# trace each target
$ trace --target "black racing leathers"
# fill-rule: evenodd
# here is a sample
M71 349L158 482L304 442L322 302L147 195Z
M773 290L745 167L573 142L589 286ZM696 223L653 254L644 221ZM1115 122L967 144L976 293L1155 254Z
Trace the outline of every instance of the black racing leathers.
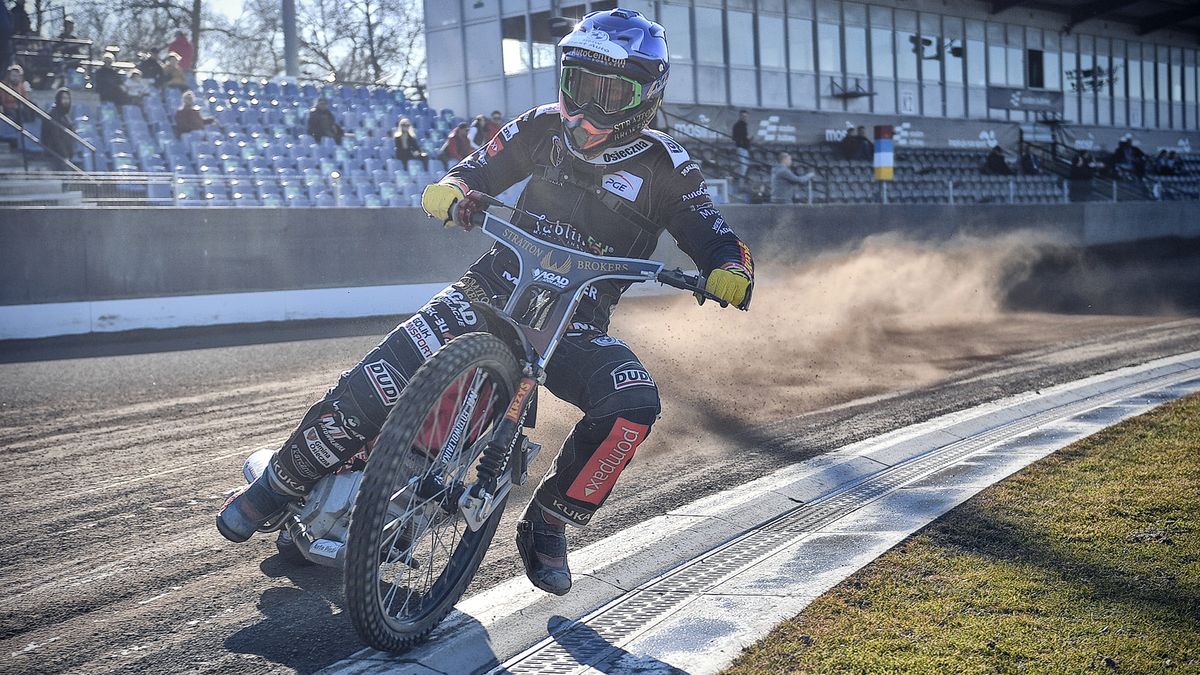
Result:
M651 131L586 163L570 153L563 142L556 103L532 110L507 124L491 141L452 169L444 180L455 179L480 192L496 195L524 178L531 177L518 202L522 208L546 216L547 224L527 227L542 238L594 254L648 258L652 253L664 228L704 272L732 263L754 273L750 253L714 208L697 165L666 135ZM571 328L547 366L546 388L556 396L582 409L585 415L566 440L553 466L535 493L535 502L548 513L576 525L588 524L661 411L655 381L626 344L606 334L610 314L627 284L602 280L577 309ZM497 245L472 266L464 276L391 333L312 408L275 457L276 474L297 494L359 451L376 436L405 383L436 350L456 336L486 327L469 305L470 301L504 305L519 265L511 251Z

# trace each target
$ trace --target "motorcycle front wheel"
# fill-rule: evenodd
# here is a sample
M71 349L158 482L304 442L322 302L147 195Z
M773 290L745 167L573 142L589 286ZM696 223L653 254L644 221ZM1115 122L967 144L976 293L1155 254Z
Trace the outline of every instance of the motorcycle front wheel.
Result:
M514 395L521 371L511 350L495 336L485 333L471 333L451 340L416 372L392 409L370 453L355 504L348 537L344 585L347 610L360 636L375 649L402 652L424 639L449 612L470 583L492 539L504 508L501 503L479 530L471 531L458 508L458 498L475 481L479 456Z

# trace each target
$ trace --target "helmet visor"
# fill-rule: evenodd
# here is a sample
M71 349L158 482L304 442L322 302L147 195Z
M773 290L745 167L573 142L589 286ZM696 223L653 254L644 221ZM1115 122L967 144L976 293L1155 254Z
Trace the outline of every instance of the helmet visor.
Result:
M560 79L560 90L581 108L594 103L603 113L612 114L637 107L642 102L642 84L633 79L617 75L604 75L595 73L578 66L563 66Z

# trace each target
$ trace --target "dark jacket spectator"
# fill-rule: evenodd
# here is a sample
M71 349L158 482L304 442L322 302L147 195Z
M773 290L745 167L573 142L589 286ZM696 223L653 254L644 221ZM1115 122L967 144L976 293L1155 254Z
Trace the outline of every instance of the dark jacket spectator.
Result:
M751 141L748 129L749 112L741 109L738 121L734 123L731 131L737 157L736 177L744 181L747 177L750 164L750 153Z
M184 71L192 71L194 63L194 50L192 45L185 35L183 31L176 31L174 40L166 47L167 52L178 54L180 58L179 67Z
M185 90L189 89L187 78L180 66L180 56L172 51L168 56L162 68L162 74L160 78L162 86L176 88L181 90Z
M114 60L111 54L106 53L103 58L103 65L94 72L95 88L102 102L111 102L117 105L126 105L130 103L130 99L124 89L122 76L113 65Z
M412 130L411 123L408 118L401 118L397 128L394 133L395 159L405 162L415 159L427 164L427 155L420 149L418 140Z
M136 67L142 73L142 77L148 82L152 82L157 86L161 87L165 84L163 73L163 67L162 63L154 54L147 52L143 52L139 54L140 60Z
M464 122L458 125L449 135L439 151L439 156L445 161L450 161L457 163L469 155L474 149L468 136L468 125Z
M748 130L748 121L749 113L745 109L739 112L739 119L733 124L731 132L734 144L737 148L749 150L751 146L751 139Z
M11 61L13 42L13 24L11 15L8 6L1 0L0 1L0 72L2 72L7 68Z
M25 7L25 0L16 0L10 12L13 25L13 35L20 36L34 35L30 18Z
M982 173L986 175L1007 176L1013 175L1013 171L1009 166L1007 162L1002 148L999 145L993 146L986 158L983 171Z
M1146 168L1146 155L1128 138L1123 138L1119 143L1112 157L1113 168L1132 172L1139 178L1144 177Z
M1074 202L1089 201L1091 192L1091 183L1095 173L1096 163L1088 151L1079 151L1073 161L1069 175L1069 186L1070 200Z
M75 148L75 139L63 129L75 130L71 112L71 92L65 87L57 90L54 104L48 114L56 124L45 123L42 127L41 145L51 152L51 162L55 170L66 171L70 168L60 157L69 160L73 157Z
M1022 174L1027 175L1037 175L1041 174L1041 166L1040 162L1027 147L1022 152L1020 159L1020 165Z
M307 127L307 133L319 143L323 137L332 137L335 143L340 145L344 135L344 130L337 123L324 98L318 98L314 107L309 112Z
M215 123L215 119L211 117L204 117L195 103L194 92L188 91L183 94L180 106L175 113L175 131L177 138L185 133L204 129L207 125Z
M791 204L795 202L795 190L797 186L808 183L815 175L811 172L801 175L796 174L792 169L792 156L787 152L779 154L777 165L772 168L771 179L771 202L779 204Z

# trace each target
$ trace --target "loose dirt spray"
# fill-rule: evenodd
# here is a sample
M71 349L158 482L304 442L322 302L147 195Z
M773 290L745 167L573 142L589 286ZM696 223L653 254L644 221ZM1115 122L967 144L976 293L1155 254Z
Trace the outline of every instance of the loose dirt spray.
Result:
M721 309L711 302L700 307L686 294L626 299L617 310L610 333L627 341L654 376L662 395L663 415L642 452L732 442L749 427L865 397L916 388L944 378L978 360L1018 350L1026 341L1030 320L1043 329L1069 335L1069 326L1053 318L1024 320L1019 331L1007 326L1004 295L1049 243L1029 232L994 238L959 236L941 242L917 242L890 235L873 236L847 249L806 258L783 260L758 250L757 287L750 312ZM547 396L536 435L555 448L579 414Z

